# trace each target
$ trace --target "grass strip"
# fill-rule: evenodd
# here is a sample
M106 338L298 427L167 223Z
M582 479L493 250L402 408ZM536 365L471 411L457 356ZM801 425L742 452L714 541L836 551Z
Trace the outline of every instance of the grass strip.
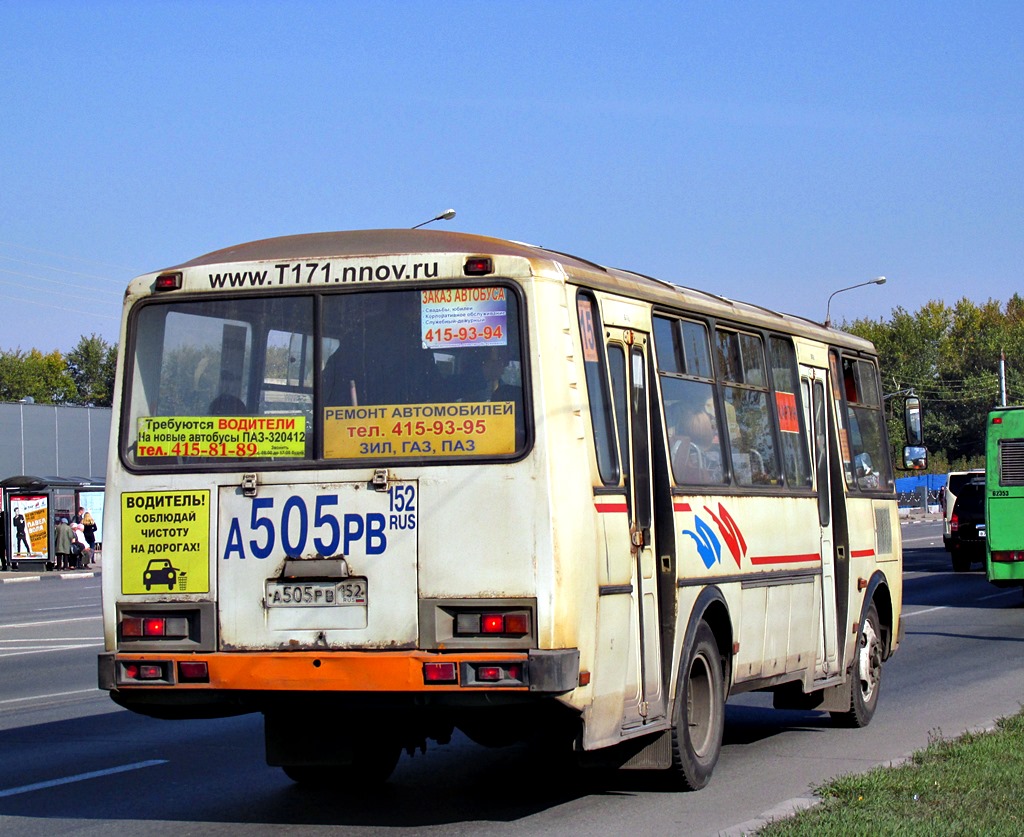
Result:
M961 835L1024 834L1024 710L1017 715L997 721L994 731L964 734L953 740L942 739L940 730L930 733L928 746L897 767L878 767L864 774L841 777L823 785L816 791L823 803L787 819L777 821L757 833L771 837L778 835L921 835Z

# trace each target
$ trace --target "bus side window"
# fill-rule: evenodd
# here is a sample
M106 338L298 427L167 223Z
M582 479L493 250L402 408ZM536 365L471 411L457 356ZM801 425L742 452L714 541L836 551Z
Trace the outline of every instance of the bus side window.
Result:
M601 332L600 317L595 299L589 294L580 291L577 298L577 309L588 396L598 469L602 482L606 485L618 485L620 474L615 444L612 410L604 359L603 341L598 338Z
M843 355L842 360L842 373L852 470L847 472L848 481L852 479L861 490L873 490L891 491L894 487L885 432L881 393L877 367L870 361Z
M734 478L741 485L780 485L780 470L778 464L768 398L768 384L761 336L722 329L716 329L716 343L719 379L725 384L722 388L730 448L730 456Z
M676 484L709 484L722 483L724 479L717 404L713 387L709 343L706 325L701 322L654 317L655 347L667 428L671 468Z
M801 431L801 423L804 413L799 403L801 390L798 384L798 373L794 347L790 339L772 335L769 340L769 345L777 421L781 439L783 464L786 481L790 487L808 487L812 484L806 435Z

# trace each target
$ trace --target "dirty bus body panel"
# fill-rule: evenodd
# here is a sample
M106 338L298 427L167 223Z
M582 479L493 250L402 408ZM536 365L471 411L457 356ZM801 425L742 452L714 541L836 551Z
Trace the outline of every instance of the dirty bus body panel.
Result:
M105 654L100 657L100 685L127 708L163 717L197 717L255 711L265 714L267 759L301 782L345 775L360 783L387 777L401 749L447 739L456 726L485 745L540 737L574 747L583 759L624 766L673 768L685 788L702 787L717 761L727 693L770 687L778 704L818 706L863 724L874 710L880 661L895 649L901 608L899 533L875 361L871 344L800 320L522 244L455 233L398 230L313 234L242 244L133 281L126 297L109 468L104 577ZM373 708L376 720L364 730L337 723L340 712ZM685 433L678 419L686 406L699 407Z

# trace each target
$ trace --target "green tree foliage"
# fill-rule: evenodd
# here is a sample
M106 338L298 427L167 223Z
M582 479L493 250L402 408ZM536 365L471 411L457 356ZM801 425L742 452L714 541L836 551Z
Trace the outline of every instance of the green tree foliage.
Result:
M924 401L924 430L930 453L929 471L936 472L979 465L983 459L986 416L989 409L999 403L998 371L1001 351L1006 352L1007 404L1024 404L1024 299L1016 294L1003 306L993 299L979 305L963 298L951 307L940 301L930 301L913 314L897 307L888 321L859 320L843 328L873 341L879 350L883 385L887 394L912 391ZM902 444L903 433L898 398L892 398L889 420L890 436L895 444Z
M81 338L74 349L65 356L58 350L45 354L37 349L0 350L0 401L15 402L31 397L36 403L48 404L111 406L116 363L116 346L112 346L96 335Z
M110 406L112 401L116 362L116 346L111 346L98 335L94 334L88 337L82 336L76 346L65 357L67 370L74 383L76 390L74 403L83 405Z
M45 355L36 348L26 352L20 349L0 352L0 401L18 401L30 397L37 403L52 404L73 403L76 392L74 382L67 370L61 353L57 350Z

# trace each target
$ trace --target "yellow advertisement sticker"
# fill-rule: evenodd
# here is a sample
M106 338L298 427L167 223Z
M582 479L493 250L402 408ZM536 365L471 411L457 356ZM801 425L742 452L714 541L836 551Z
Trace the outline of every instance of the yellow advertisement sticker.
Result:
M329 459L393 456L457 456L464 455L485 456L515 452L515 401L407 405L387 405L360 407L330 407L324 409L324 456Z
M155 457L248 458L261 457L301 458L306 454L306 418L302 416L228 416L206 417L167 417L151 416L138 419L137 457L142 458Z
M122 592L126 594L159 593L205 593L210 591L210 553L209 546L210 490L123 493L121 497L122 559Z

